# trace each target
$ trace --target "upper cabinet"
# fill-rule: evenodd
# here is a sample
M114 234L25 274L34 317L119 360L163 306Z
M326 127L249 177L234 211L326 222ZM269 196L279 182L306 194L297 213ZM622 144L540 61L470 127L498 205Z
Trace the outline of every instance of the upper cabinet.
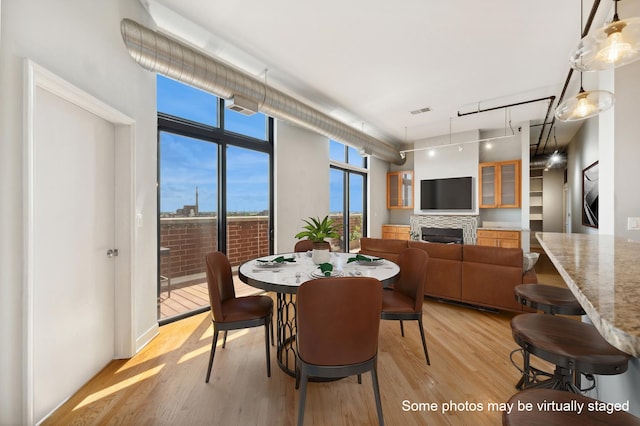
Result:
M479 166L479 192L480 208L521 208L520 160L511 160L513 161L481 163Z
M387 173L387 209L413 209L414 188L413 171L397 171Z

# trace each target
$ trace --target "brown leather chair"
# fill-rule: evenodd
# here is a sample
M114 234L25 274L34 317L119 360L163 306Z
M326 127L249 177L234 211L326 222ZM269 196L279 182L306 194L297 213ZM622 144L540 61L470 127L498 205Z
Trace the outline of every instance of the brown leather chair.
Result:
M317 279L305 282L298 288L296 300L297 343L297 364L296 387L300 386L298 414L298 426L304 424L304 415L308 377L331 378L340 378L358 374L359 384L361 373L371 371L375 399L379 424L384 425L377 375L377 353L380 317L382 302L382 285L379 280L368 277L336 277Z
M265 325L265 343L267 367L267 376L270 377L271 371L270 367L269 326L271 326L271 340L273 340L273 324L272 320L273 308L273 300L267 296L256 296L236 297L230 263L226 255L220 252L212 252L205 256L209 298L210 300L214 333L206 378L206 382L209 382L211 372L216 349L219 331L224 331L224 338L222 347L225 348L228 330L243 329Z
M305 252L313 250L314 246L314 245L313 241L306 239L302 240L300 240L295 244L294 248L294 252Z
M425 251L414 248L408 248L400 252L397 262L400 269L400 273L392 288L383 290L383 300L381 318L385 320L400 320L401 333L404 338L403 320L414 320L418 321L426 361L429 366L430 362L427 348L422 318L422 309L424 298L424 286L427 274L428 256Z
M541 389L532 389L520 392L511 397L509 401L513 408L510 413L503 411L502 424L506 426L529 425L562 426L576 424L583 426L609 425L626 426L640 426L640 419L624 411L615 411L610 414L606 411L588 410L589 404L597 404L597 400L581 395L557 390ZM577 403L583 404L583 408L580 414L575 411L567 410L563 411L546 408L550 402L566 406ZM524 406L530 403L531 410L518 409L519 406Z

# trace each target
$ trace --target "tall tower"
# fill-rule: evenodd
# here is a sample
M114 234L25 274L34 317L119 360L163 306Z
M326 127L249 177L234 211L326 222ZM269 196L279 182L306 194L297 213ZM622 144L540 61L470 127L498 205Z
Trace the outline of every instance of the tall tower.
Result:
M198 188L196 185L195 198L195 214L198 215L199 213L199 207L198 192Z

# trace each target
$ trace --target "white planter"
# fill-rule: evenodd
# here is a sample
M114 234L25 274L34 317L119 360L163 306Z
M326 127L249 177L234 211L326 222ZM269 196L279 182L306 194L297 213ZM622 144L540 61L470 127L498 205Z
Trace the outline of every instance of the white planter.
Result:
M330 250L328 249L313 249L312 252L312 260L315 264L330 263Z

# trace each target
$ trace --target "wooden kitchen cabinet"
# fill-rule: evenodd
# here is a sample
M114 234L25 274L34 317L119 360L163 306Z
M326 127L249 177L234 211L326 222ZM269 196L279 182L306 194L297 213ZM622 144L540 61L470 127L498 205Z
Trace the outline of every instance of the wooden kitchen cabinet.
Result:
M387 209L413 209L414 188L413 171L398 171L387 173Z
M521 203L520 160L511 160L513 161L481 163L479 166L479 208L521 208Z
M382 225L382 238L387 239L410 240L410 227L407 225Z
M477 229L476 245L509 248L520 248L521 244L520 240L521 236L521 231L503 230L491 230Z

